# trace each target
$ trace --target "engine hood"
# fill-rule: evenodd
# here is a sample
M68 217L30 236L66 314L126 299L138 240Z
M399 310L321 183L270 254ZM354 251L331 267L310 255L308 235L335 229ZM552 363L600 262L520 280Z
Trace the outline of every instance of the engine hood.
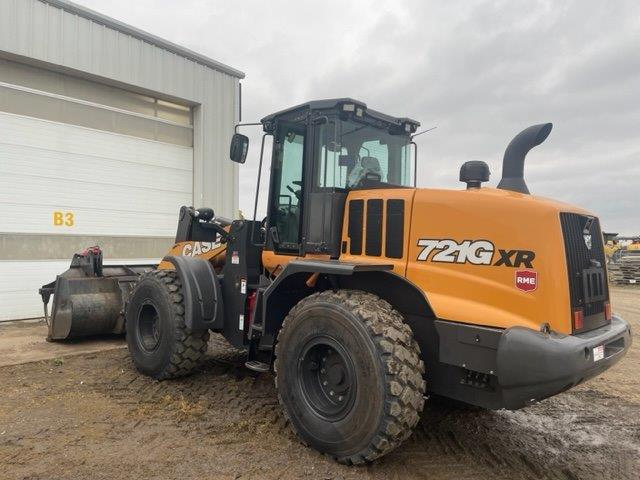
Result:
M570 303L565 251L560 218L561 211L590 215L587 211L555 200L500 189L484 188L459 191L431 189L416 189L413 195L406 276L425 292L436 315L441 319L505 328L517 325L535 329L543 328L547 323L555 332L571 333Z

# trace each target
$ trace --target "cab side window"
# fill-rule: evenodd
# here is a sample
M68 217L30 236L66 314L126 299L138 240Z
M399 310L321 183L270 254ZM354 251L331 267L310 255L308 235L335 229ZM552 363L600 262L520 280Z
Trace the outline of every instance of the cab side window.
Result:
M304 143L305 137L304 133L293 129L289 129L285 127L278 133L275 143L273 190L275 194L272 201L270 226L276 226L278 242L275 246L276 250L298 252L300 240L300 229L302 220L301 211L302 206Z
M322 188L345 188L347 185L347 180L349 172L347 158L348 154L347 149L338 143L339 138L336 129L337 127L335 122L331 121L319 127L317 137L317 145L319 149L317 153L319 161L319 168L316 168L316 185Z

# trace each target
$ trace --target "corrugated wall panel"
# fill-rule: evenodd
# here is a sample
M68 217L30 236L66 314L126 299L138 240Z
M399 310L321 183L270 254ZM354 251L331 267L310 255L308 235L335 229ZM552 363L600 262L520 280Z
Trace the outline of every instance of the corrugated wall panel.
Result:
M194 203L211 206L220 214L234 216L238 208L237 167L227 159L228 146L237 117L237 93L238 77L215 69L145 41L133 34L123 32L38 0L0 0L0 52L27 57L64 68L68 73L101 77L107 83L116 82L123 86L129 86L202 106L201 122L197 127L203 131L202 147L195 149L194 167L196 172L203 171L204 178L194 180ZM70 10L79 7L65 6ZM65 2L51 1L61 5Z

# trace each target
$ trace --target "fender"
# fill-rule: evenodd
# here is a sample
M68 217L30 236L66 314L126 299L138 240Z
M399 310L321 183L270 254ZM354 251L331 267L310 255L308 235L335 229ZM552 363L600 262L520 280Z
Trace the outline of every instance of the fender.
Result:
M264 323L264 332L272 335L276 334L288 312L299 301L317 290L307 285L307 281L315 274L328 278L335 288L339 287L341 277L349 277L359 273L370 272L385 272L393 270L393 264L381 264L350 262L335 260L313 260L297 259L289 262L278 276L265 290L261 304Z
M220 283L213 267L210 262L201 259L184 256L167 256L162 260L173 265L179 276L183 287L185 310L185 324L190 330L195 331L210 329L219 330L223 328L223 301Z
M263 321L262 331L274 340L286 316L294 305L304 298L319 290L316 285L309 285L311 279L323 283L323 288L341 288L361 290L375 294L392 305L404 316L406 322L412 330L421 349L426 353L425 360L438 361L438 336L434 326L435 314L424 292L409 280L393 272L393 265L342 261L336 260L311 260L297 259L289 262L285 268L267 288L259 299L257 311L261 313ZM319 278L312 278L315 273Z

